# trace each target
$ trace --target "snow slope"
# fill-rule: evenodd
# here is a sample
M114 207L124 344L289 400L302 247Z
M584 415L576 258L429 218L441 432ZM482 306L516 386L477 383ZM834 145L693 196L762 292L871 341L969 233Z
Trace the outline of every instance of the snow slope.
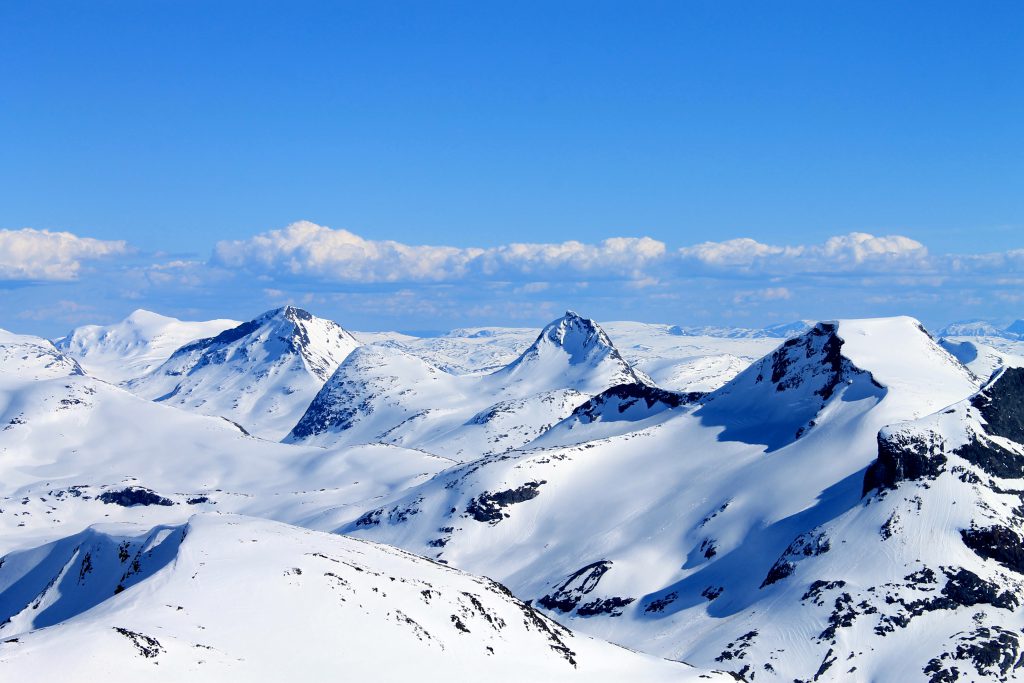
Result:
M988 378L1003 367L1024 367L1024 342L1010 340L1000 337L948 337L940 340L942 346L980 377Z
M286 445L251 437L223 418L202 416L142 399L122 389L84 374L78 364L41 339L0 334L0 543L0 550L66 535L96 521L126 519L158 523L180 523L197 510L225 510L263 516L317 528L331 528L356 515L351 505L403 489L453 464L449 460L384 444L338 450Z
M153 372L126 385L131 391L143 397L208 415L219 415L236 422L255 435L274 440L283 438L299 419L313 398L338 366L360 344L335 322L315 317L301 309L288 306L267 313L215 336L183 346Z
M622 358L604 331L594 322L569 311L565 316L551 323L515 361L487 375L453 375L395 347L377 345L361 347L351 354L320 391L289 436L287 441L323 445L383 442L422 449L459 460L471 460L487 453L501 452L524 445L564 418L592 396L614 385L649 381Z
M240 323L230 320L215 320L199 322L183 321L139 309L120 322L110 325L88 325L76 328L54 343L59 350L78 361L89 374L112 383L119 383L148 373L169 358L172 353L180 347L201 338L212 337Z
M780 343L788 335L780 332L724 329L717 335L682 335L668 325L618 321L600 324L626 361L652 378L659 386L681 392L715 390ZM457 329L438 337L417 337L396 333L353 333L362 343L387 346L417 357L436 367L452 374L481 374L494 371L511 363L537 339L538 329L482 327Z
M877 455L876 433L886 424L927 415L975 392L978 379L935 343L913 318L827 322L790 341L696 404L664 409L636 429L601 439L494 455L449 470L374 507L341 530L437 558L465 570L493 577L572 627L651 653L741 671L748 662L722 654L740 647L750 612L762 613L771 608L773 594L759 588L777 560L792 546L797 554L817 551L812 530L859 504L865 470ZM798 654L787 674L811 666ZM790 644L801 641L803 630L788 635Z
M500 585L383 546L249 518L208 514L192 517L186 524L145 530L133 525L100 525L47 545L7 555L0 566L0 669L12 680L139 681L260 681L345 679L371 681L444 681L478 679L497 681L693 681L703 674L684 664L655 659L569 632L512 597ZM705 680L732 680L726 675L705 674Z
M396 333L377 333L355 332L355 337L366 344L380 344L393 347L422 359L435 366L452 374L467 374L491 372L512 362L537 338L538 330L534 328L515 328L481 327L455 329L443 335L431 337L418 337Z

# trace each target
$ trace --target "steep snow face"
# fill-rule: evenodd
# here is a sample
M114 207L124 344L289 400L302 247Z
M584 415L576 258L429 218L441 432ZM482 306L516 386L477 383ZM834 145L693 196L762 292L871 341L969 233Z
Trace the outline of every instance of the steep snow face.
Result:
M180 523L197 509L243 512L319 528L333 528L358 514L351 506L371 498L396 492L423 481L452 464L449 460L384 444L332 450L291 446L250 437L225 419L198 415L141 399L119 388L83 374L75 362L61 355L50 343L39 338L0 336L0 491L0 554L15 545L75 532L92 521L130 519L158 523Z
M645 414L647 402L618 397L626 415L640 410L639 429L587 441L559 446L498 454L448 470L405 493L384 499L340 530L402 547L505 582L515 593L575 628L663 656L686 658L770 678L764 663L804 680L814 677L823 659L802 643L772 654L754 669L742 654L754 637L746 625L754 613L773 618L771 582L763 583L781 556L814 556L827 546L813 531L859 505L865 470L877 456L877 432L888 423L933 412L976 392L976 378L938 346L911 318L824 323L783 346L693 407L686 404ZM603 415L585 427L612 428ZM785 669L775 661L791 656L795 663ZM787 422L791 410L801 419Z
M186 524L145 530L125 525L102 525L47 545L7 555L0 564L0 664L11 679L55 680L71 671L77 680L259 681L322 680L340 671L353 680L404 680L449 681L473 678L501 681L660 681L731 680L729 676L700 671L681 663L660 660L574 634L512 597L502 586L387 547L245 517L197 515Z
M819 416L834 395L845 403L858 404L861 409L871 409L891 391L897 394L882 410L894 405L893 419L915 418L961 398L977 387L978 379L932 339L916 320L906 317L819 323L807 333L788 340L774 352L749 368L721 389L711 394L698 414L706 424L726 427L721 438L766 444L773 451L806 434L816 426ZM936 385L936 372L947 381Z
M207 339L202 339L182 347L150 374L127 384L128 389L142 397L208 415L223 416L243 426L247 431L264 438L279 440L290 431L316 394L338 366L359 343L336 323L315 317L303 310L289 306L275 310Z
M289 436L288 441L322 445L382 442L421 449L463 461L523 446L566 417L591 396L617 384L642 382L649 385L649 380L626 364L600 326L571 312L547 326L531 346L507 367L487 375L452 375L396 347L379 345L361 348L343 363L310 405Z
M78 361L89 374L112 383L119 383L148 373L169 358L176 349L195 340L214 336L238 325L237 321L222 319L199 322L183 321L139 309L119 323L104 326L90 325L79 327L54 343L58 349Z
M760 680L837 680L946 682L1019 679L1024 658L1024 553L1024 518L1020 491L1024 473L1024 369L1006 369L975 396L924 418L883 428L878 437L878 457L863 477L864 500L795 537L762 578L756 603L727 602L728 589L707 606L710 628L680 651L698 661L712 659L695 653L720 651L735 671L744 666ZM681 613L672 601L658 612L661 622L674 622ZM670 593L648 596L649 604L660 605Z

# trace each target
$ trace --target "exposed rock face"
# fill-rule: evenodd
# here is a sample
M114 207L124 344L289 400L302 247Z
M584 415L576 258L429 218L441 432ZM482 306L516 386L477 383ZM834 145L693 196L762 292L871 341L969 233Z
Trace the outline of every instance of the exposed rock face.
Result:
M894 488L900 481L912 481L922 479L933 479L946 469L947 458L944 454L945 442L940 435L934 432L914 433L909 434L900 432L889 434L884 431L878 435L878 459L868 469L865 475L863 490L864 494L876 488Z
M529 482L515 489L510 489L491 493L486 492L470 501L465 512L477 521L495 524L507 517L507 513L503 512L503 508L535 498L540 494L539 489L546 481Z
M146 488L135 486L130 486L120 490L106 491L98 495L97 499L104 503L120 505L124 507L156 505L163 506L170 506L174 504L172 500L161 496Z
M989 435L1002 437L1018 443L1024 443L1024 368L1006 368L981 392L972 399L971 404L978 411L985 422L985 430Z
M699 392L681 393L668 391L643 383L629 383L614 386L595 396L575 409L571 417L586 423L600 420L613 420L617 418L627 419L624 414L633 415L637 419L686 404L694 403L705 395Z
M880 400L887 392L870 373L858 367L843 352L844 343L836 323L823 322L797 337L790 338L771 354L754 364L725 386L707 396L698 412L706 424L724 426L723 439L765 444L771 452L807 435L816 426L816 419L823 408L841 392L848 401L869 398Z
M540 598L537 602L545 608L565 612L571 612L584 597L596 589L601 579L612 568L612 561L601 560L587 565L570 574L553 592Z

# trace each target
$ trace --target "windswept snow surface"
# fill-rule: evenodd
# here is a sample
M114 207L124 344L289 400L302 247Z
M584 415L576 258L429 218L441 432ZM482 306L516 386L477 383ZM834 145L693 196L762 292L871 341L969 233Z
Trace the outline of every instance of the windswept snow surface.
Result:
M182 346L201 338L212 337L241 323L231 320L215 320L199 322L184 321L139 309L120 322L112 325L88 325L76 328L55 343L58 349L78 361L89 374L112 383L118 383L141 376L151 371L170 357L172 353Z
M431 681L695 681L702 673L686 665L634 653L607 643L575 635L514 598L499 585L384 546L244 517L202 514L182 524L145 529L132 525L102 524L47 545L6 555L0 567L0 669L9 680L146 681L280 681L284 680ZM724 674L707 674L703 680L732 680Z
M250 433L278 441L289 432L316 394L338 366L359 344L350 334L334 322L316 317L301 309L288 306L269 312L210 338L202 339L181 347L153 372L125 385L133 392L145 398L188 409L202 414L222 416L242 425Z

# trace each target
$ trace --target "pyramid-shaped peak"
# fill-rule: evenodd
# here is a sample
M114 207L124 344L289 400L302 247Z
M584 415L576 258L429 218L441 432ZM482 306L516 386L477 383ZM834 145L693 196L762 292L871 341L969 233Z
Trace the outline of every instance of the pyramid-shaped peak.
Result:
M611 340L601 327L593 320L582 316L571 310L567 310L564 316L550 323L543 329L538 342L545 339L564 348L572 355L577 351L596 346L614 348Z
M290 305L288 305L278 309L278 314L285 318L294 322L301 321L299 320L306 321L313 320L314 316L306 310Z
M290 322L296 323L300 321L310 321L317 318L304 309L291 305L286 305L281 307L267 311L253 320L256 321L267 321L275 319L286 320Z

